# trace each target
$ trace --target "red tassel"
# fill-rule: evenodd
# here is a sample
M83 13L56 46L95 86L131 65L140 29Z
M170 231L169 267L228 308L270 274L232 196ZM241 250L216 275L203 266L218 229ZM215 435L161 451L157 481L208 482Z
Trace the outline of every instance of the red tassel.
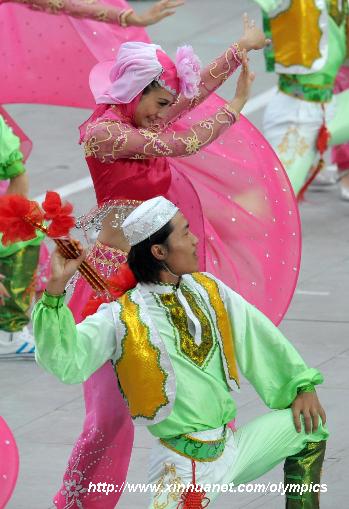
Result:
M330 134L324 121L319 131L316 144L317 149L320 153L322 155L327 150L329 141L330 139Z
M305 198L305 194L308 188L313 181L323 168L324 166L324 161L322 157L321 157L317 165L310 170L310 175L309 177L303 186L298 193L297 197L297 201L301 203L302 202L303 202Z
M195 475L196 465L194 460L192 460L192 482L190 487L185 491L181 495L181 499L176 509L205 509L209 505L210 501L205 492L200 485L196 485L196 477Z
M328 143L330 139L330 134L327 128L324 117L323 123L319 131L316 143L316 147L320 155L320 159L317 165L310 170L310 174L308 178L303 186L300 190L297 196L298 203L304 201L305 194L308 188L322 169L323 169L324 165L324 161L322 156L328 147ZM322 104L322 108L324 112L324 107Z

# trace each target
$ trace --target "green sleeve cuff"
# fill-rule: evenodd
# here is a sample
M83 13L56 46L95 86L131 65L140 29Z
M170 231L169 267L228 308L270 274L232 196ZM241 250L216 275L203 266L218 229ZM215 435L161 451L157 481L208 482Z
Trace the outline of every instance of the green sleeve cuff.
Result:
M7 174L7 178L11 179L16 177L26 172L26 170L22 161L15 161L8 167L6 172Z
M311 393L315 391L315 388L313 384L309 384L305 385L298 387L297 392L297 394L304 393Z
M11 155L6 162L0 163L0 180L4 180L11 179L25 173L26 169L23 163L23 154L19 150L15 150Z
M46 290L41 297L41 301L43 305L50 308L57 309L63 306L65 299L66 292L60 295L56 296L49 294Z
M323 381L323 377L321 373L317 370L313 368L309 368L295 376L288 384L280 389L272 398L273 403L271 406L271 408L281 409L288 408L292 403L299 393L301 388L309 388L322 383Z

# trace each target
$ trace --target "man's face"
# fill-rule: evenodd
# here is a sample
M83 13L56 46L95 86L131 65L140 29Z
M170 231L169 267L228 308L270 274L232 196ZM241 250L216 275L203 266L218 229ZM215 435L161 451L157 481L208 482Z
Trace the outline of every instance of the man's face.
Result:
M142 96L142 97L136 109L135 116L135 123L137 127L148 128L162 120L167 113L169 108L173 103L175 99L172 94L163 88L159 87L154 89Z
M187 220L181 212L177 212L171 222L174 228L168 239L168 249L164 261L173 274L180 275L199 271L199 261L197 252L198 240L196 236L190 231L189 224Z

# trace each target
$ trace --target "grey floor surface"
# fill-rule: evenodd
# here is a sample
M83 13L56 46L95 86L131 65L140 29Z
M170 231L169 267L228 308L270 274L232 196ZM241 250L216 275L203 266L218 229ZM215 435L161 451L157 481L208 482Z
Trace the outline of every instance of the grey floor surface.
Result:
M331 433L324 469L323 482L328 484L328 492L322 496L322 509L348 508L345 486L349 469L347 429L349 384L348 368L349 354L349 316L348 312L349 264L349 204L339 200L338 188L310 193L307 202L301 206L303 229L303 252L302 267L296 294L281 328L310 365L320 368L325 376L325 383L318 391L327 413ZM18 484L8 509L51 509L52 498L59 485L70 450L80 430L84 412L80 386L64 386L31 362L0 362L0 414L6 419L13 430L20 449L21 466ZM34 150L28 163L31 179L31 193L34 197L49 188L55 188L86 176L87 172L80 148L76 145L77 135L76 126L87 117L88 111L42 106L12 105L8 109L34 141ZM186 6L179 11L178 15L149 30L151 37L172 53L181 42L192 43L204 63L218 54L240 35L240 17L245 10L257 19L261 19L258 10L251 1L215 0L187 0ZM283 507L284 501L278 494L228 494L222 495L215 507L222 509L259 508L266 507L274 509ZM147 459L152 439L146 430L137 429L135 446L129 473L129 481L144 482ZM244 383L242 393L236 398L239 409L238 419L241 424L266 411L256 394L248 385ZM253 95L262 94L275 84L275 77L264 73L262 55L251 56L251 62L257 74ZM89 190L70 196L78 212L88 210L94 203L93 191ZM124 494L118 507L122 509L146 508L144 494ZM282 470L279 466L259 481L278 482L282 479ZM228 81L222 89L222 94L229 99L234 93L234 81ZM257 126L261 126L262 110L257 110L249 117ZM145 8L143 2L132 2L137 9Z

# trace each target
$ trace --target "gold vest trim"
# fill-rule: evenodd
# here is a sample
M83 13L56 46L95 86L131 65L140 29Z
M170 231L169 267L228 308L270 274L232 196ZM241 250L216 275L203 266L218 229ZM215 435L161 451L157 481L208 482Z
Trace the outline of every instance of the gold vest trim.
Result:
M321 57L320 48L320 42L322 34L319 23L321 12L316 5L314 0L292 0L290 7L285 11L278 14L274 17L270 19L270 25L275 56L275 62L285 67L289 67L295 65L301 65L310 69L315 61Z
M168 376L162 368L160 364L160 350L150 342L150 330L142 321L140 315L139 306L132 301L128 294L124 294L118 301L121 306L121 312L120 317L126 328L126 333L122 341L122 354L119 360L116 362L115 367L122 391L128 403L132 418L143 417L151 420L155 417L160 407L167 405L169 401L166 394L165 387L165 383Z
M240 386L235 353L234 338L229 319L225 306L220 295L217 283L209 277L201 273L192 274L193 279L199 283L208 292L210 303L216 314L218 328L222 341L223 353L227 363L229 378L234 380L238 386Z

